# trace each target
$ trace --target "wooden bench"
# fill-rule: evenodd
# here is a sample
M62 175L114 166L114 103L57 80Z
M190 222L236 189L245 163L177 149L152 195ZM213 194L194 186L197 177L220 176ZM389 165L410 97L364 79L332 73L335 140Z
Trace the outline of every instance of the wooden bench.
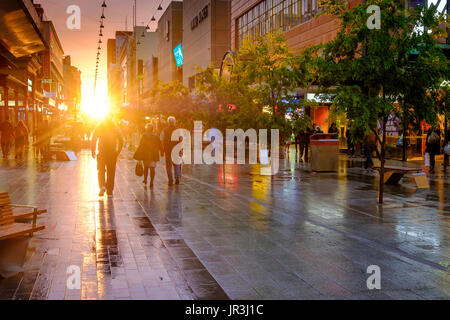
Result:
M405 174L412 174L417 187L422 188L429 188L429 184L425 174L421 168L404 167L394 166L385 166L384 169L385 170L384 177L384 184L397 184ZM380 166L376 166L372 168L374 169L380 171Z
M37 218L38 214L46 212L46 210L38 210L34 207L30 207L22 205L21 206L10 204L10 198L8 193L0 193L0 240L3 240L23 235L33 236L33 233L41 230L45 229L45 226L36 226ZM26 218L32 218L32 224L26 223L19 223L15 220L24 219ZM13 211L13 207L18 207L19 209L15 215Z

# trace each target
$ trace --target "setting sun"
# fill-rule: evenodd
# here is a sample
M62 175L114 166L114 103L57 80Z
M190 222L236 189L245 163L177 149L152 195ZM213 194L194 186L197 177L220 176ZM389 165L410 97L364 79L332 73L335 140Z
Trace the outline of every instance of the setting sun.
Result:
M105 117L109 112L109 103L108 103L106 86L98 84L95 95L92 87L83 87L82 94L83 97L82 102L82 112L89 116L93 118L100 119Z

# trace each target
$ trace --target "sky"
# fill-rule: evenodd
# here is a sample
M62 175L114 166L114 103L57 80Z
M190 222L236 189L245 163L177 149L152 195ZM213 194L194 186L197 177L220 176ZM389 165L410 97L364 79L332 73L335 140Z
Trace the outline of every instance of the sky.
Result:
M82 73L82 93L84 98L93 96L93 92L96 58L98 43L100 26L101 6L104 0L36 0L33 2L41 4L48 19L52 20L64 50L64 54L71 56L72 65L80 69ZM132 30L133 12L134 0L106 0L107 7L105 10L105 16L100 59L97 86L97 91L99 95L106 95L107 80L106 65L106 49L107 39L114 38L116 30L125 30L127 19L128 31ZM156 29L158 19L166 9L172 0L136 0L137 6L137 25L147 25L155 12L156 21L149 24L151 32ZM66 13L67 9L70 5L76 5L80 7L81 11L81 28L78 30L72 30L68 28L66 23L70 15ZM160 2L163 8L163 11L155 11Z

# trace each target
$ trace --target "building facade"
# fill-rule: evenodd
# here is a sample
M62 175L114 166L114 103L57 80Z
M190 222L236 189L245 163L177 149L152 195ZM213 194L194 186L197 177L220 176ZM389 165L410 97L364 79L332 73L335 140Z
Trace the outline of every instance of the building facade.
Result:
M295 50L300 50L314 44L323 43L332 39L337 34L338 26L337 22L332 17L323 15L314 20L316 15L321 11L317 0L232 0L231 9L231 23L232 45L233 50L238 50L243 40L247 37L252 38L259 35L262 36L272 31L282 30L284 32L289 45ZM349 3L356 3L360 0L354 0Z
M63 60L64 92L63 110L68 111L69 116L70 114L74 120L77 120L77 117L80 110L81 98L81 71L77 68L71 65L71 56L65 56Z
M43 26L42 19L38 14L32 1L14 0L0 2L0 36L0 122L8 118L14 125L20 120L24 121L33 133L40 118L44 99L42 93L41 80L42 59L40 52L47 49L48 45L42 33Z
M192 88L194 86L193 77L197 72L196 67L204 69L210 65L219 71L224 54L231 49L231 39L230 32L231 28L230 21L231 0L185 0L183 11L183 39L182 43L184 56L183 73L183 84Z
M178 81L183 82L183 66L178 67L176 63L173 50L182 43L183 37L183 2L177 2L173 1L169 5L165 12L162 15L158 22L157 34L158 34L158 79L163 82Z
M43 84L43 91L45 99L44 104L45 112L49 115L59 114L62 110L64 98L63 85L64 87L64 72L63 61L64 51L53 24L51 21L43 21L43 31L44 37L49 45L49 49L42 52L43 68L42 80Z
M137 103L138 109L143 110L150 108L149 100L147 98L154 82L157 80L158 46L158 36L157 32L147 32L146 26L135 26L136 48L136 68L135 72L136 76L135 82L136 82L135 88L137 96Z

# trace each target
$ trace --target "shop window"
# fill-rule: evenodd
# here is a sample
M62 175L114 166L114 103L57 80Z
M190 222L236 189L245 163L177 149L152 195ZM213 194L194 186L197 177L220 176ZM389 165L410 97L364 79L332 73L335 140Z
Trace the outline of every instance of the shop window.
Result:
M311 0L302 0L302 22L310 20L311 16Z

